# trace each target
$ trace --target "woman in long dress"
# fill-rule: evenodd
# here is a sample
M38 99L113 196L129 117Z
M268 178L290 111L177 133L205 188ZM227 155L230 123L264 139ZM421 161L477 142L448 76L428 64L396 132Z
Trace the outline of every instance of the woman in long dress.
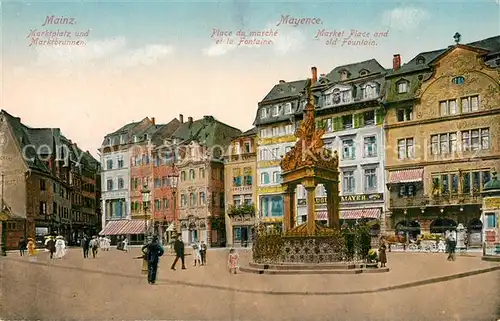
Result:
M234 273L235 274L237 273L239 256L232 247L229 252L228 261L228 269L230 273Z
M37 260L37 256L36 258L37 252L34 240L33 238L28 238L27 249L28 251L29 261L33 262Z
M199 244L195 241L192 246L193 250L193 266L200 266L201 264L201 257L200 248Z
M55 244L56 250L55 257L56 259L60 259L65 256L66 252L65 247L66 249L66 245L64 240L62 236L58 236L56 239L56 243Z

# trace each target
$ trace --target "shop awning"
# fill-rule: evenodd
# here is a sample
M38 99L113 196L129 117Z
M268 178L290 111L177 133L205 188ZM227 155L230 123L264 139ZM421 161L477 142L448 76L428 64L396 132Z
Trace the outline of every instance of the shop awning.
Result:
M340 219L352 219L371 218L379 218L380 214L380 209L378 208L365 208L367 209L363 209L341 210L340 213Z
M267 218L263 218L263 222L266 223L279 223L283 222L283 217L265 217Z
M139 234L145 234L145 225L144 220L116 220L114 221L109 221L105 228L98 234L103 235L118 235Z
M424 169L422 168L419 168L415 169L410 169L394 171L390 172L390 176L389 183L395 184L396 183L404 183L419 182L423 180L423 173Z
M172 222L168 227L166 230L168 232L172 232L176 231L176 229L175 222Z
M326 211L322 211L320 212L316 212L316 216L315 219L318 220L328 220L328 213Z

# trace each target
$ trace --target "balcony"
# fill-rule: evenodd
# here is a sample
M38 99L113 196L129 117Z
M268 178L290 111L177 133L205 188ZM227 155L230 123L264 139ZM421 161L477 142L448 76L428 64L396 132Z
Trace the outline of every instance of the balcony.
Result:
M230 205L227 212L228 215L255 215L255 208L253 204L244 204L239 206L235 205Z
M466 205L478 205L482 204L482 198L480 194L450 194L444 195L434 196L430 197L426 195L422 196L406 197L402 197L392 196L390 200L390 207L393 208L422 207L429 206Z

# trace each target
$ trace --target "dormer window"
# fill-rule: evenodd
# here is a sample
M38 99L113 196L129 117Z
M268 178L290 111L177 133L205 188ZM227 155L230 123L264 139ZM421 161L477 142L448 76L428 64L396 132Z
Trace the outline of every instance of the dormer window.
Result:
M274 106L272 109L272 115L273 117L277 117L279 114L279 106Z
M348 79L349 78L349 74L348 71L344 70L343 69L340 73L341 79L343 81Z
M267 110L266 108L262 108L260 114L261 112L261 119L267 118Z
M372 84L368 84L362 88L362 95L363 99L371 99L376 97L377 95L377 90L376 86Z
M281 93L285 92L284 91L282 88L278 88L278 92Z
M138 142L138 137L134 135L133 138L133 142L136 143Z
M111 145L111 138L107 138L106 141L106 145L109 145L107 146Z
M295 91L296 93L296 88L293 86L288 87L290 88L290 92L294 93Z
M418 57L416 60L416 64L418 65L422 65L425 64L425 58L421 57Z
M292 105L289 101L288 103L285 103L284 115L285 114L291 114L292 112Z
M120 144L125 144L125 139L124 135L120 135Z
M368 73L368 70L364 69L362 69L359 73L360 76L364 76L368 75L369 71Z
M460 85L464 84L465 80L464 77L460 76L456 77L455 76L452 80L452 83L456 85Z
M397 92L400 93L407 93L408 91L408 85L409 85L408 81L404 80L402 80L397 83Z
M149 139L149 135L147 134L145 134L144 137L145 140L148 140Z

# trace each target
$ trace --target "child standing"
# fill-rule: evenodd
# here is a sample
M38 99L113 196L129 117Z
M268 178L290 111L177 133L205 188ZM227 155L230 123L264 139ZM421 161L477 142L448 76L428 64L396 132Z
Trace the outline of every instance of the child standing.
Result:
M192 246L193 250L193 260L194 258L193 266L195 266L198 264L199 267L201 264L201 259L200 248L197 242L195 241Z
M33 238L28 238L27 248L28 252L29 259L31 262L35 262L37 259L36 255L37 253L37 252L34 240Z
M228 263L228 269L230 273L234 273L235 274L237 273L239 256L238 255L232 247L229 252Z

